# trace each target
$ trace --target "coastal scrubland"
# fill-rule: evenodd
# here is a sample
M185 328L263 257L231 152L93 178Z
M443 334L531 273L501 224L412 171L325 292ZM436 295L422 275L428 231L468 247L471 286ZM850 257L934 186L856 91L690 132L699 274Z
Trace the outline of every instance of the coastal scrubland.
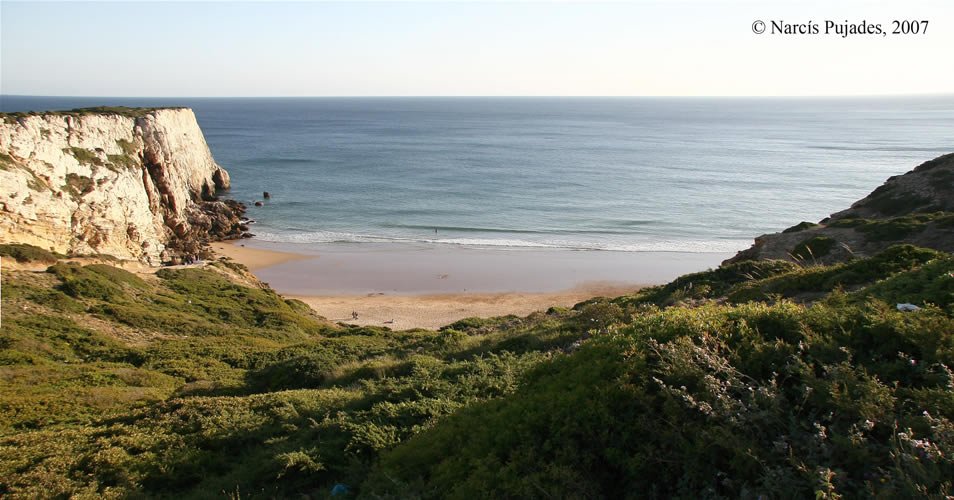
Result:
M187 109L183 107L137 107L115 106L98 106L94 107L79 108L61 111L54 111L54 110L38 112L34 111L22 112L6 112L0 113L0 118L3 122L13 124L19 119L31 116L67 116L78 117L94 115L116 115L131 118L140 118L161 109Z
M26 245L0 245L0 254L17 263L3 268L0 352L0 496L6 498L282 498L286 497L439 498L488 497L511 498L950 498L954 493L954 230L950 180L954 157L948 154L890 181L853 207L816 224L802 223L784 232L758 238L754 246L718 267L615 298L592 298L569 308L554 307L522 317L468 318L435 330L350 326L329 321L298 300L283 298L237 262L224 257L201 266L173 266L151 273L131 273L105 261L94 264Z
M596 299L527 316L464 320L435 331L342 326L319 317L301 302L282 298L236 263L224 259L203 268L169 269L141 276L105 264L81 265L60 258L44 272L4 270L0 361L0 493L7 497L327 497L335 485L347 485L347 495L367 497L460 497L477 493L505 497L736 497L945 496L954 492L954 256L902 243L873 256L827 265L765 260L733 263L622 297ZM899 312L897 302L916 303L918 311ZM23 259L57 257L18 250Z

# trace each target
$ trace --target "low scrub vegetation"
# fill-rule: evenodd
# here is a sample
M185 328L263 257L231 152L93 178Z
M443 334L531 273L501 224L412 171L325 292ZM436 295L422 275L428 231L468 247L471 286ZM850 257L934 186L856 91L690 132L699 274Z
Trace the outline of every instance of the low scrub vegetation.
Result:
M850 306L837 296L808 308L785 301L772 304L717 305L644 311L608 334L595 337L570 356L559 356L530 370L516 393L470 406L385 453L365 484L366 491L399 497L462 497L474 493L501 498L544 497L619 498L634 495L663 498L678 497L824 498L874 496L897 497L942 497L952 492L954 437L951 365L954 361L954 320L936 307L907 315L877 300Z
M35 262L40 263L53 263L64 256L35 246L26 244L11 243L9 244L0 244L0 256L11 258L21 263Z
M104 164L103 160L93 151L84 148L76 147L64 149L65 152L75 157L80 164L95 166L103 166Z
M66 175L65 179L66 183L62 186L62 190L70 194L70 195L74 200L79 201L82 197L91 192L95 187L94 181L89 177L76 174L71 172Z
M948 212L933 212L931 213L922 213L886 219L878 219L874 220L853 218L846 218L830 223L828 227L848 227L853 228L862 233L871 241L899 241L917 234L925 230L930 223L942 228L954 228L954 213Z
M114 106L97 106L99 107L80 108L58 111L46 111L38 112L34 111L24 112L10 112L0 113L0 119L9 124L16 124L17 120L35 116L74 116L78 117L90 115L118 115L126 117L135 118L143 117L157 110L164 109L187 109L180 107L162 107L156 108L136 107Z
M817 259L828 255L837 243L834 239L826 236L816 236L805 240L795 246L791 253L792 257L797 261L802 262L813 262Z
M805 221L795 224L797 225L788 228L782 231L784 233L791 233L803 231L809 229L816 227L819 227L819 224Z
M242 267L219 262L201 269L166 269L153 276L136 275L111 266L58 262L46 272L3 272L3 330L0 353L0 497L326 497L337 483L348 485L351 497L763 497L943 497L954 492L954 258L949 254L899 244L874 257L827 266L749 260L688 276L617 299L597 299L524 317L470 318L434 331L341 326L315 315L307 306L250 283ZM920 306L916 312L898 312L898 301Z

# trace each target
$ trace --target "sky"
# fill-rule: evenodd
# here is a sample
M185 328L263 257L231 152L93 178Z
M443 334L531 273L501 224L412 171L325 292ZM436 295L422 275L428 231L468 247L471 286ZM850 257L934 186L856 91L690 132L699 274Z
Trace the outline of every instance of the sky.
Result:
M419 2L413 3L255 2L20 2L0 0L0 94L18 95L201 97L212 96L793 96L954 93L954 0L832 1L649 0L626 2ZM790 36L753 33L753 22L821 23L825 20L878 23L890 31L892 19L929 20L927 34L876 36Z

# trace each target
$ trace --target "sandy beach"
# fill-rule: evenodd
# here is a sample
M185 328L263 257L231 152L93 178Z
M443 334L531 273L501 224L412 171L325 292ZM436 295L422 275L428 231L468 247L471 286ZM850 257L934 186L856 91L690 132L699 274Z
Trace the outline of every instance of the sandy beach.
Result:
M539 293L474 293L419 295L398 295L372 294L361 296L290 296L306 303L322 315L333 321L366 326L385 326L397 330L417 328L436 329L466 317L491 317L511 314L522 316L555 306L569 307L592 297L601 296L612 297L630 293L639 288L637 284L632 287L594 283L561 292ZM358 320L352 320L352 311L358 312Z
M245 244L244 240L235 240L237 241L216 242L211 245L214 251L218 254L232 259L247 266L253 272L263 268L293 261L305 259L314 258L314 256L305 255L294 253L248 247Z
M595 296L612 297L630 293L644 286L664 282L678 275L716 265L724 256L720 254L699 254L547 251L517 251L429 246L424 247L375 245L297 246L250 240L213 243L216 252L246 265L261 279L287 297L302 300L329 320L351 324L385 326L397 330L417 328L435 329L467 317L488 317L512 314L525 315L554 306L569 307ZM352 320L352 312L358 312L358 320Z

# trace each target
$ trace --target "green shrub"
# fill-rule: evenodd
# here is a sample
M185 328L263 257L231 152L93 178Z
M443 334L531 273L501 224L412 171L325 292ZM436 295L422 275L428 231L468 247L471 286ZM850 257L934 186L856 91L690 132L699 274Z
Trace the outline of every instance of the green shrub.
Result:
M79 116L110 114L133 118L140 118L153 113L157 110L168 109L188 109L181 107L137 107L115 106L96 106L98 107L78 108L67 110L54 110L38 112L34 111L24 112L8 112L0 113L0 117L7 123L16 123L16 119L32 116Z
M176 270L162 269L156 275L163 279L164 285L176 293L177 297L155 302L168 305L170 314L183 308L206 320L246 328L263 328L287 334L319 334L327 328L317 317L301 315L302 309L300 305L291 306L280 296L270 289L252 288L235 284L223 275L206 269L182 269Z
M828 255L837 242L832 238L825 236L815 236L801 242L794 247L791 253L792 257L800 261L814 260Z
M69 193L73 199L77 201L88 193L92 192L95 187L95 185L91 178L73 173L68 173L66 176L66 184L62 185L62 190Z
M661 306L671 305L687 300L711 299L723 296L733 287L748 282L753 282L797 269L794 263L779 261L745 261L722 266L716 269L682 276L666 285L646 288L634 295L615 300L621 304L631 304L650 303Z
M58 111L44 112L44 114L58 114L80 116L102 114L113 114L133 118L140 118L153 113L157 110L166 109L186 109L181 107L137 107L115 106L99 106L95 107L81 108L72 109L68 111Z
M84 148L76 147L72 147L63 150L76 158L80 164L95 166L103 166L104 164L103 160L94 152Z
M477 331L491 327L497 322L492 318L484 318L473 317L469 318L464 318L442 328L464 331Z
M116 142L122 151L125 156L129 157L133 157L138 154L139 149L134 141L130 141L122 139L117 139Z
M58 258L63 258L65 256L28 244L11 243L7 244L0 244L0 256L12 258L18 262L25 263L31 262L48 263L52 263L56 262Z
M467 407L387 452L363 486L361 494L432 497L469 495L509 497L540 496L623 497L636 490L657 497L712 495L732 497L875 496L943 495L951 491L954 463L946 458L954 448L951 435L954 405L939 404L938 391L950 393L951 376L927 377L929 367L954 361L954 344L948 332L954 331L952 318L932 312L913 316L872 307L806 308L790 304L750 305L735 307L672 308L643 316L620 335L596 338L574 354L538 366L514 395ZM879 331L879 337L867 339L868 331Z
M146 289L147 285L142 280L132 273L111 266L98 264L83 266L73 263L61 263L50 267L48 271L56 276L62 282L60 289L72 297L95 299L115 303L128 302L128 297L124 287L136 289Z
M807 229L810 229L815 227L819 227L819 224L803 221L796 225L788 228L782 231L782 233L791 233L803 231Z
M948 227L954 223L954 214L947 212L934 212L932 213L920 213L885 219L874 220L851 218L840 219L830 223L828 227L851 227L866 235L871 241L899 241L922 231L927 228L929 224L935 223L942 227Z
M890 276L859 291L855 295L860 298L868 299L875 298L890 304L915 302L921 305L930 304L946 309L949 314L954 314L954 258L949 254L939 257L909 271Z
M123 154L107 154L107 166L114 167L113 169L121 168L130 169L138 167L140 165L140 161L134 156Z
M584 331L592 329L599 331L604 331L611 325L623 322L625 314L623 309L617 304L607 301L600 301L587 304L581 308L575 319L580 328Z
M321 386L334 366L341 362L330 351L321 356L317 353L306 356L299 356L269 365L258 371L249 374L248 381L250 387L257 392L304 388L316 388Z
M727 297L731 302L738 303L754 300L770 300L773 295L790 298L799 297L810 299L821 298L836 289L855 288L865 285L869 285L898 273L912 270L932 260L944 257L944 253L933 250L919 248L909 245L894 245L874 257L828 266L812 266L798 269L764 279L741 284L728 291Z

